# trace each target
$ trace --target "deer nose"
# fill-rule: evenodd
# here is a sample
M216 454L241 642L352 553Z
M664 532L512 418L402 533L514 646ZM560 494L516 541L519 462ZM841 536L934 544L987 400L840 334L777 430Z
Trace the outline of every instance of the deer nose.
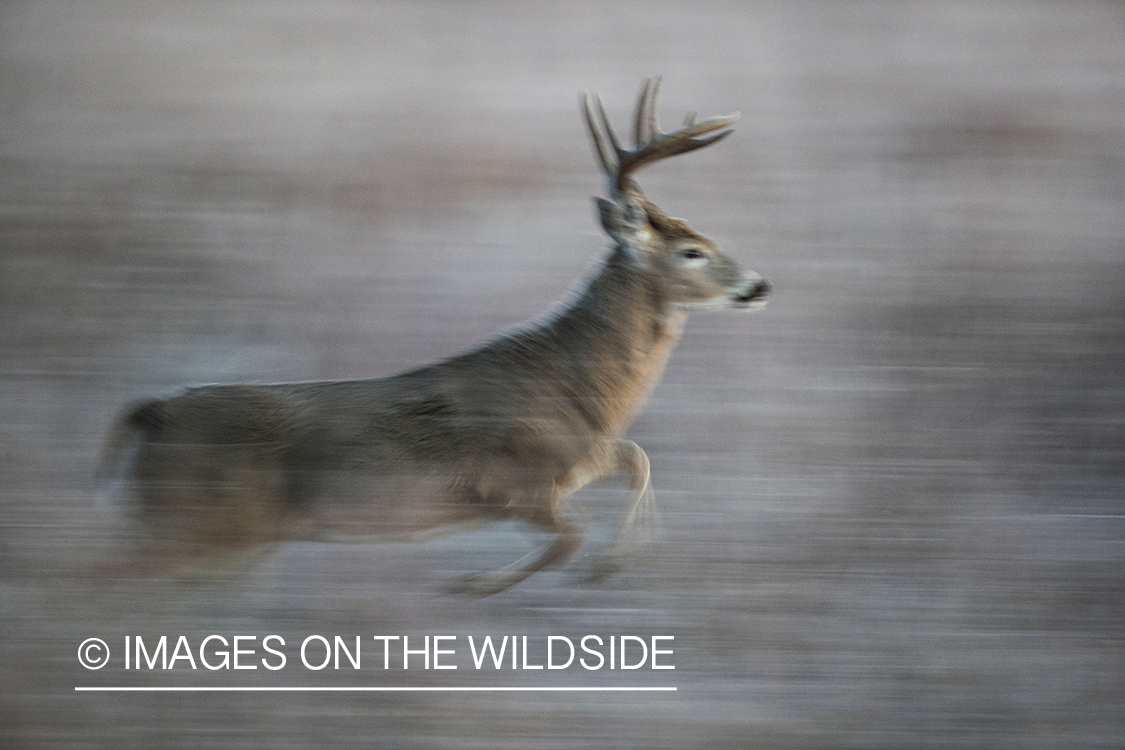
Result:
M764 301L768 296L772 287L765 279L759 279L740 295L736 297L736 302L744 304L759 301Z

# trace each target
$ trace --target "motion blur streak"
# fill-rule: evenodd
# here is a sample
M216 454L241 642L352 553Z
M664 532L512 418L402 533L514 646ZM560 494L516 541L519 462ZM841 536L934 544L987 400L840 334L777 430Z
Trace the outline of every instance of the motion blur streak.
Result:
M694 4L7 2L0 13L0 746L70 747L746 747L1116 747L1125 729L1125 5L1112 2L999 2L983 3L762 2ZM421 545L290 545L253 573L197 583L141 580L94 588L77 574L112 535L112 518L95 510L93 476L103 430L122 403L192 382L258 382L386 376L457 352L554 301L604 247L588 197L603 192L575 106L578 90L599 90L621 123L644 74L666 79L665 111L742 109L736 139L645 171L645 193L770 279L776 291L764 316L696 315L631 437L649 452L664 535L643 561L603 586L548 572L483 602L441 593L452 573L499 566L531 547L504 525ZM125 635L307 635L445 635L675 635L675 672L393 672L397 686L678 686L676 693L374 693L74 694L75 685L373 685L382 674L358 671L125 672L117 660ZM589 510L592 550L609 536L621 487L583 489L572 502ZM88 672L74 658L79 644L97 636L114 652L106 668Z

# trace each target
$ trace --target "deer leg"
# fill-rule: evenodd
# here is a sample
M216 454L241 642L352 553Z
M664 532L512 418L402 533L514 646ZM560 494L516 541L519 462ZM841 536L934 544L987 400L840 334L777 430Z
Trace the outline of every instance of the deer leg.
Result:
M535 522L540 526L554 532L556 538L541 552L533 552L510 564L493 571L465 576L450 587L451 593L465 593L484 597L500 592L522 581L537 571L565 564L573 555L581 545L583 540L583 530L577 525L556 515L547 520Z
M621 569L624 559L641 543L651 540L656 523L654 495L650 479L650 463L646 453L634 441L620 439L615 448L616 469L627 474L630 492L622 516L617 537L608 550L595 564L589 579L600 581Z

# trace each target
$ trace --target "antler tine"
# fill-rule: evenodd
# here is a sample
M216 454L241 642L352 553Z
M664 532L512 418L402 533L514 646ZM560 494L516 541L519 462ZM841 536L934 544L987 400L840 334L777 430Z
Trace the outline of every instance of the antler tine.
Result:
M598 113L607 135L619 161L626 152L621 146L611 122L605 109L604 104L600 96L595 95L595 102L597 106Z
M667 135L671 138L682 139L692 138L732 126L740 117L740 113L736 112L729 115L713 117L698 123L690 125Z
M677 149L664 155L666 156L676 155L689 152L709 145L718 141L732 134L734 130L728 130L706 138L692 139L683 141Z
M634 118L634 143L636 147L640 147L646 140L644 130L646 106L651 80L650 78L645 78L642 84L641 91L637 103Z
M671 133L659 133L653 136L650 141L634 150L621 154L616 172L610 175L618 191L625 189L628 183L629 175L647 165L662 159L696 150L714 143L731 134L734 130L728 130L703 138L695 137L727 128L738 119L738 114L728 116L712 118Z
M584 117L592 138L594 145L596 154L604 172L609 176L613 177L615 173L616 169L611 163L607 154L605 144L601 136L595 123L593 115L590 108L587 94L583 91L580 95L580 101L582 106Z
M662 134L660 129L657 110L657 104L659 88L662 80L662 76L657 76L654 80L648 98L648 138L650 141L655 139Z
M688 114L681 129L668 133L661 132L657 112L657 100L661 77L644 80L637 103L633 124L635 145L633 149L623 149L600 97L594 95L600 127L597 123L587 95L583 93L580 98L585 120L594 142L595 151L603 170L610 179L611 190L621 192L629 188L631 174L647 164L672 156L692 151L714 143L734 132L727 130L704 138L698 137L728 128L739 118L739 114L710 118L696 124L694 111Z

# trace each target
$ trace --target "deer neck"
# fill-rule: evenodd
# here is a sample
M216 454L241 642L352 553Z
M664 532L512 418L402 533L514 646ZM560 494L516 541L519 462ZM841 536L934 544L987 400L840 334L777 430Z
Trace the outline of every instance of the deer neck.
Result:
M659 278L654 271L643 269L622 248L617 247L571 303L553 323L554 332L571 377L572 398L591 427L604 434L623 434L636 416L659 380L671 353L681 336L686 316L683 310L668 303Z

